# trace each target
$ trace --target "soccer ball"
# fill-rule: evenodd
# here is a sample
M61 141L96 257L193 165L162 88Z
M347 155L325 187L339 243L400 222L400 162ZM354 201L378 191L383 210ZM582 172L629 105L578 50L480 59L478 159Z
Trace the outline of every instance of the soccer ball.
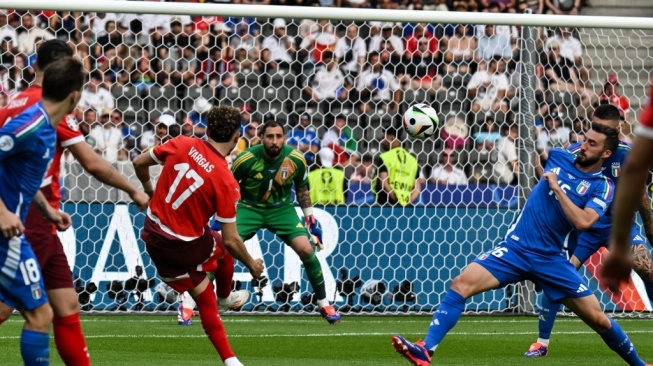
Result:
M403 118L403 125L409 135L415 138L422 139L432 136L434 134L439 123L439 118L436 111L430 106L424 103L421 103L410 106L405 112Z

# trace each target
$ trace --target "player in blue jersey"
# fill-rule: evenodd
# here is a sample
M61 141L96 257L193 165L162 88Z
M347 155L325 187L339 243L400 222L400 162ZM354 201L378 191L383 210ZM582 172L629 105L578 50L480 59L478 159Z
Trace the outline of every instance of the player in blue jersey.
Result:
M0 128L0 301L19 310L25 319L25 323L21 336L21 352L25 365L49 365L49 332L53 315L45 293L40 267L30 246L23 235L26 216L30 204L41 184L56 148L56 127L65 115L73 111L79 101L84 80L83 65L77 60L70 58L64 58L53 63L44 70L42 101L27 109Z
M569 237L576 230L586 230L592 227L606 211L612 199L613 187L612 182L600 172L602 164L618 148L618 133L613 129L596 124L588 133L577 157L562 148L551 150L544 177L534 188L524 208L508 230L504 240L500 245L481 255L465 268L461 274L453 280L445 297L436 310L424 341L410 342L398 335L392 338L394 349L415 366L430 365L432 354L461 316L468 298L480 293L524 280L530 280L541 286L549 297L566 305L603 338L606 344L631 365L646 366L619 325L604 314L597 299L589 289L588 285L568 259L566 248Z
M611 229L611 210L608 210L591 229L572 236L576 243L570 243L571 262L578 269L592 255L602 247L607 247ZM546 356L548 352L549 340L556 316L562 305L558 302L551 302L547 296L543 296L539 314L539 333L537 341L533 343L525 354L526 357L535 357ZM631 249L634 265L634 269L644 281L649 298L653 300L653 270L649 251L637 225L633 225L630 232ZM611 179L616 187L623 166L630 149L630 144L620 140L618 148L603 164L603 174ZM592 122L604 125L619 130L621 116L617 107L610 105L600 105L593 113ZM653 242L653 220L651 216L651 205L648 196L645 192L640 202L639 210L645 230L646 236L649 242ZM577 155L581 150L581 144L577 143L569 147L569 151Z

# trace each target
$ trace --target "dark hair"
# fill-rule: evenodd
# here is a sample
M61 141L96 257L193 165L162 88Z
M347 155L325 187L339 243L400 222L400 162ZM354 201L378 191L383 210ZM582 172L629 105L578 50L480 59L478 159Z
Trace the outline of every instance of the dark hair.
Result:
M83 64L78 60L71 57L66 57L54 61L44 69L44 75L42 87L42 98L54 102L60 102L64 100L73 92L81 90L84 83L85 75Z
M621 119L621 114L618 108L612 105L608 104L599 105L594 111L593 117L604 120L608 120L617 123L619 123Z
M207 119L207 127L206 134L213 140L217 142L226 142L230 141L236 132L240 131L241 119L240 110L237 108L229 106L215 106L208 112Z
M618 149L619 141L619 134L616 129L597 123L591 123L591 129L597 132L606 136L606 139L604 143L604 151L609 150L614 153Z
M373 156L370 154L364 154L362 157L362 161L365 162L373 162Z
M42 43L37 50L37 64L40 70L44 70L48 65L55 61L64 57L73 57L73 51L69 45L65 42L57 39L52 39L54 40L49 40Z
M264 136L268 128L278 127L282 127L282 131L285 135L285 130L284 126L280 123L274 120L267 120L262 126L259 131L260 136Z

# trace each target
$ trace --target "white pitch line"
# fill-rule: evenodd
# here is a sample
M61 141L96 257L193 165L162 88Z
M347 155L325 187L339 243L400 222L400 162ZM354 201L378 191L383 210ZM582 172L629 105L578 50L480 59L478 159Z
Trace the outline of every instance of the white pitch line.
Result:
M269 334L251 335L241 334L229 335L229 338L268 338L272 337L281 338L308 337L335 337L368 336L389 336L397 334L399 332L352 332L350 333L322 333L300 334ZM202 338L207 337L204 335L190 335L156 334L124 335L125 334L115 335L106 335L87 335L86 338L91 339L112 339L135 338ZM447 335L476 336L487 336L502 335L506 336L517 335L533 335L537 332L452 332ZM564 332L556 332L557 335L590 335L596 333L592 331L568 331ZM653 330L630 330L628 334L653 334ZM409 335L422 335L424 332L402 332L402 334ZM19 339L19 336L0 336L0 340L5 339Z

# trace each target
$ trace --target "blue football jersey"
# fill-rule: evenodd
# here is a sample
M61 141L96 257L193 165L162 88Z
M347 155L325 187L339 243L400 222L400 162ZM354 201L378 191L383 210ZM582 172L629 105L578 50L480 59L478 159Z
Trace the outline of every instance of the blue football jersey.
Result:
M38 103L27 109L0 128L0 196L8 209L18 215L24 224L26 215L33 198L40 186L55 153L56 141L56 129L51 125L50 120L41 103Z
M618 185L618 180L621 174L621 171L627 156L632 148L629 143L620 140L617 151L613 152L611 156L603 162L602 170L604 175L611 179L616 188L617 183ZM611 208L600 219L594 226L594 228L606 228L611 227ZM569 146L568 150L577 156L580 151L581 142Z
M506 235L506 242L516 244L533 252L552 253L561 253L566 249L570 236L575 229L565 214L554 193L550 190L548 181L541 179L534 188L523 209L509 229ZM557 173L559 185L575 205L582 208L592 208L602 217L605 213L613 198L614 188L611 180L598 171L594 173L584 173L577 169L574 163L575 155L563 149L554 148L550 152L545 171Z

